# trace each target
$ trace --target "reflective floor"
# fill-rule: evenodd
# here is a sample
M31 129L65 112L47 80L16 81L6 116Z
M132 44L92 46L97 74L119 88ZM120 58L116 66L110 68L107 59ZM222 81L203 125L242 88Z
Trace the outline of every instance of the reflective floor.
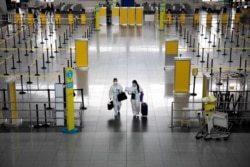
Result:
M184 127L169 128L171 115L171 104L176 98L173 93L173 71L164 70L165 62L165 40L175 39L179 41L179 54L186 57L191 57L192 67L198 67L201 72L206 71L205 64L201 63L202 58L195 55L201 53L201 48L205 48L204 59L207 60L207 53L214 59L214 67L222 67L226 71L234 71L239 65L239 55L243 55L243 60L249 60L249 41L245 40L247 50L243 52L235 46L237 41L231 42L219 33L214 25L208 28L201 26L197 30L190 24L186 25L185 29L196 41L194 48L196 52L192 52L192 48L184 37L184 30L180 33L175 24L169 27L165 27L165 31L158 31L158 27L151 23L146 23L141 27L129 26L125 27L115 26L101 26L101 31L93 32L89 40L89 66L88 70L75 69L74 88L83 88L86 109L82 115L83 123L79 133L68 135L64 134L59 130L54 131L49 128L38 130L30 127L30 132L20 132L17 128L8 133L0 133L0 166L7 167L31 167L36 166L59 167L86 167L170 167L187 166L198 167L215 166L224 167L249 166L250 140L250 133L232 133L228 141L220 140L205 141L201 139L196 141L195 136L198 129L197 124L198 120L193 121L190 128ZM15 62L19 51L13 47L13 37L18 43L18 33L15 38L12 33L7 43L8 52L6 52L4 40L1 45L1 83L4 87L5 73L16 77L17 91L17 101L35 102L18 104L18 109L23 110L18 113L19 117L27 121L29 117L28 107L32 108L31 116L33 120L35 114L34 105L39 102L39 108L43 107L43 102L47 100L47 92L38 90L54 89L54 83L58 82L58 74L62 79L63 69L70 59L70 48L72 48L72 55L74 55L74 40L85 36L87 26L78 26L64 44L63 36L66 30L70 31L66 25L58 27L51 26L37 27L37 33L32 33L36 29L31 28L32 35L21 40L21 44L15 43L20 50L20 59L22 63L15 63L16 70L12 69L11 53L15 55ZM119 119L114 119L114 112L107 110L108 93L114 77L117 77L119 82L124 88L131 85L132 80L137 79L144 92L144 101L148 103L149 109L148 117L133 118L130 100L122 101L121 115ZM202 73L199 73L196 85L197 96L193 97L182 96L183 103L192 100L200 101L202 94ZM226 51L228 55L223 57L223 52L216 52L217 47L212 47L213 42L217 44L219 37L223 41L227 41ZM38 46L33 53L26 54L25 41L29 44L30 39L33 43L33 47ZM27 93L20 96L21 84L21 74L23 75L24 89ZM209 39L203 39L209 36L209 31L216 36L212 43L208 43ZM32 84L25 84L29 80L27 65L30 65ZM229 63L229 47L233 47L232 54L233 63ZM55 42L59 46L60 37L62 48L58 49L60 53L53 53L56 49ZM45 63L46 69L43 70L43 52L46 60L51 63ZM76 92L75 101L80 101L80 94ZM20 32L22 38L28 34L30 30L26 29L26 35ZM197 41L199 41L200 49L198 53ZM36 71L36 60L38 60L38 71ZM191 93L193 84L191 79L190 91ZM227 28L228 34L231 32L231 28ZM52 93L51 98L54 102L54 94ZM41 76L33 76L38 72ZM241 39L239 45L244 45ZM4 65L7 58L7 67ZM197 108L202 107L198 104ZM50 58L53 54L54 58Z

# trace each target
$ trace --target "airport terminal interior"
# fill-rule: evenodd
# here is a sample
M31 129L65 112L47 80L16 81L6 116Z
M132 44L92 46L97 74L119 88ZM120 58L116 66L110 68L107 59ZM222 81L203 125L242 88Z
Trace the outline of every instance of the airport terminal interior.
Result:
M132 167L248 167L250 163L250 77L250 12L247 0L139 0L21 0L11 1L0 1L1 28L0 33L0 167ZM115 77L128 98L121 101L120 114L116 115L114 109L107 109L110 98L109 93ZM141 110L149 112L146 116L140 111L136 117L133 111L134 98L126 90L130 89L133 80L137 81L143 91L143 99L137 100Z

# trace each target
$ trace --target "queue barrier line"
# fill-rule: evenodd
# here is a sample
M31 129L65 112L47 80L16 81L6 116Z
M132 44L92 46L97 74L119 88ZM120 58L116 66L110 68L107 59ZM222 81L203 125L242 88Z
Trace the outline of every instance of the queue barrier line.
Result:
M18 49L16 48L0 48L0 50L7 50L5 49L12 51L14 51ZM41 48L43 49L36 48L32 48L33 49L40 51L46 51L47 48ZM64 50L62 51L66 50L70 50L70 48L57 48L57 50ZM27 50L31 50L31 48L30 48L25 49L27 48L19 48L19 50L26 51ZM56 50L56 48L51 48L54 50ZM74 49L76 48L71 48Z
M242 47L233 47L232 46L232 50L241 50L243 49L250 50L250 47L240 48ZM186 47L188 48L177 48L180 50L190 50L197 49L199 48ZM200 47L199 49L210 50L218 49L219 48L215 47L207 48ZM52 48L52 50L70 50L70 48L64 47L66 48ZM11 51L17 50L17 48L0 48L0 50L13 50ZM33 49L40 51L46 51L47 48L41 48L43 49L37 48L32 48ZM19 48L19 50L25 51L27 50L31 50L31 48L29 48L25 49L27 48ZM230 50L231 48L227 48L221 47L219 49L223 49ZM76 48L71 48L71 49L75 49Z
M27 78L32 77L30 78L35 78L39 77L40 79L40 77L47 78L51 78L58 77L58 74L49 74L43 75L41 74L40 76L36 76L31 73L30 77L28 74L29 73L22 73L18 74L10 74L7 76L3 74L0 74L0 78L13 77L19 78L21 74L23 77L23 78Z
M243 49L250 50L249 46L248 48L233 47L232 48L232 50L242 50ZM177 48L180 50L190 50L197 49L199 48L195 48L189 47L187 48ZM211 50L217 49L219 48L217 47L205 48L201 47L198 49ZM221 49L230 50L231 48L227 48L221 47L218 49Z
M12 53L11 55L7 56L5 59L0 62L0 66L2 64L4 64L5 60L7 60L11 58L12 57Z
M19 30L14 33L11 34L13 35L9 35L11 36L7 38L6 36L5 39L0 39L0 44L4 43L6 39L6 41L7 41L11 39L15 36L16 36L24 30L21 30L23 29ZM24 28L22 28L26 30L28 28L26 27Z
M214 72L219 72L220 67L222 66L217 66L212 68L208 67L210 68L202 67L204 68L199 67L201 68L197 67L191 67L193 68L197 68L199 71L210 70L212 69L215 70ZM236 71L234 72L239 71L239 69L238 71L239 67L231 68L224 68L224 66L222 70L232 70ZM246 69L248 73L248 69L250 73L250 67L247 67ZM242 71L246 68L242 67L240 68L244 69L240 71ZM226 72L221 72L224 73ZM217 69L218 71L216 71Z

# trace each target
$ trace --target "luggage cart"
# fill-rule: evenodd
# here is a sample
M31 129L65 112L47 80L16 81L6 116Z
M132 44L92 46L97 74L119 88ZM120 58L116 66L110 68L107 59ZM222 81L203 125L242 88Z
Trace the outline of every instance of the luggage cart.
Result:
M204 138L204 140L215 139L222 139L227 140L230 136L230 131L232 127L232 123L228 122L228 114L226 113L215 111L214 111L211 116L212 117L205 116L205 118L201 116L200 115L199 120L201 127L201 128L197 134L196 135L196 139Z

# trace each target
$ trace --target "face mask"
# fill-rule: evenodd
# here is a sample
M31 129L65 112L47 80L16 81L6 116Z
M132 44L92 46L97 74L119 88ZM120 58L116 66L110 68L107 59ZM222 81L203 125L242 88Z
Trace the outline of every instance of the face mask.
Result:
M133 83L133 85L132 83L133 87L136 87L136 84Z
M113 82L114 85L117 85L117 82Z

